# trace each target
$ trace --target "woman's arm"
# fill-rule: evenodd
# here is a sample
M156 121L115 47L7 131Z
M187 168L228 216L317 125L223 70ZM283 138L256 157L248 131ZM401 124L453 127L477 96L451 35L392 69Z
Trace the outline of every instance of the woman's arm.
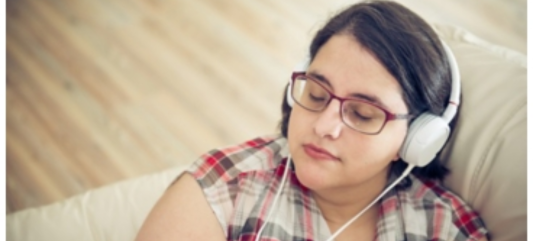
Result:
M212 211L199 185L193 177L188 173L184 173L178 179L164 194L151 211L140 230L135 241L148 241L157 240L161 241L170 240L221 240L226 240L224 233L215 215Z

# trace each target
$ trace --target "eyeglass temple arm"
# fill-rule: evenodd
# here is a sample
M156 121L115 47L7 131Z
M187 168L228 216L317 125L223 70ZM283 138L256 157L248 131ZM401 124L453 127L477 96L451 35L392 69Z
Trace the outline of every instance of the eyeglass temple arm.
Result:
M411 119L415 117L415 115L409 114L394 114L393 117L393 119Z

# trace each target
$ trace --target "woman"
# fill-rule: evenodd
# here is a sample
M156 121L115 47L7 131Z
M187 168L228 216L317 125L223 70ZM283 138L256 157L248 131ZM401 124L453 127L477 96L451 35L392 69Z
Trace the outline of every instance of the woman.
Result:
M353 5L332 18L315 36L310 47L310 62L303 73L294 73L289 91L282 108L281 136L259 138L234 146L212 151L204 155L170 187L151 212L140 232L137 240L393 240L486 240L487 231L479 217L460 198L443 188L439 183L448 171L435 159L423 167L416 167L408 177L400 179L407 166L399 154L412 121L424 112L440 116L448 105L452 81L448 59L438 37L428 25L414 13L394 2L373 1ZM391 184L393 189L384 191Z

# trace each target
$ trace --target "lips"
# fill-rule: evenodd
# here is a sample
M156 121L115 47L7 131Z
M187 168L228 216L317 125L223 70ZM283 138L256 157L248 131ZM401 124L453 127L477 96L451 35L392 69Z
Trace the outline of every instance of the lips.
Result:
M318 160L331 160L335 161L339 160L339 158L330 153L326 150L311 144L304 144L303 147L306 154L312 158Z

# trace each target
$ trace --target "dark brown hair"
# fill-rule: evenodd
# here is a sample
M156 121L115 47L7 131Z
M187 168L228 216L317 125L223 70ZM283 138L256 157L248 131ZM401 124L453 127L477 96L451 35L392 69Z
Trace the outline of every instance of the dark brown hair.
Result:
M451 90L451 73L449 67L448 60L438 36L428 24L416 14L398 3L387 1L367 1L350 6L330 19L323 28L318 31L311 43L309 53L312 61L319 50L332 36L340 34L347 34L354 37L361 45L375 55L381 63L399 83L402 89L402 94L410 114L417 116L424 112L441 115L446 108ZM437 157L425 167L413 169L413 173L423 179L437 179L442 180L449 171L439 162ZM280 126L282 135L287 137L287 132L291 109L284 94L282 109L282 119ZM392 162L390 173L399 176L408 165L402 161ZM398 187L407 189L412 183L407 177Z

